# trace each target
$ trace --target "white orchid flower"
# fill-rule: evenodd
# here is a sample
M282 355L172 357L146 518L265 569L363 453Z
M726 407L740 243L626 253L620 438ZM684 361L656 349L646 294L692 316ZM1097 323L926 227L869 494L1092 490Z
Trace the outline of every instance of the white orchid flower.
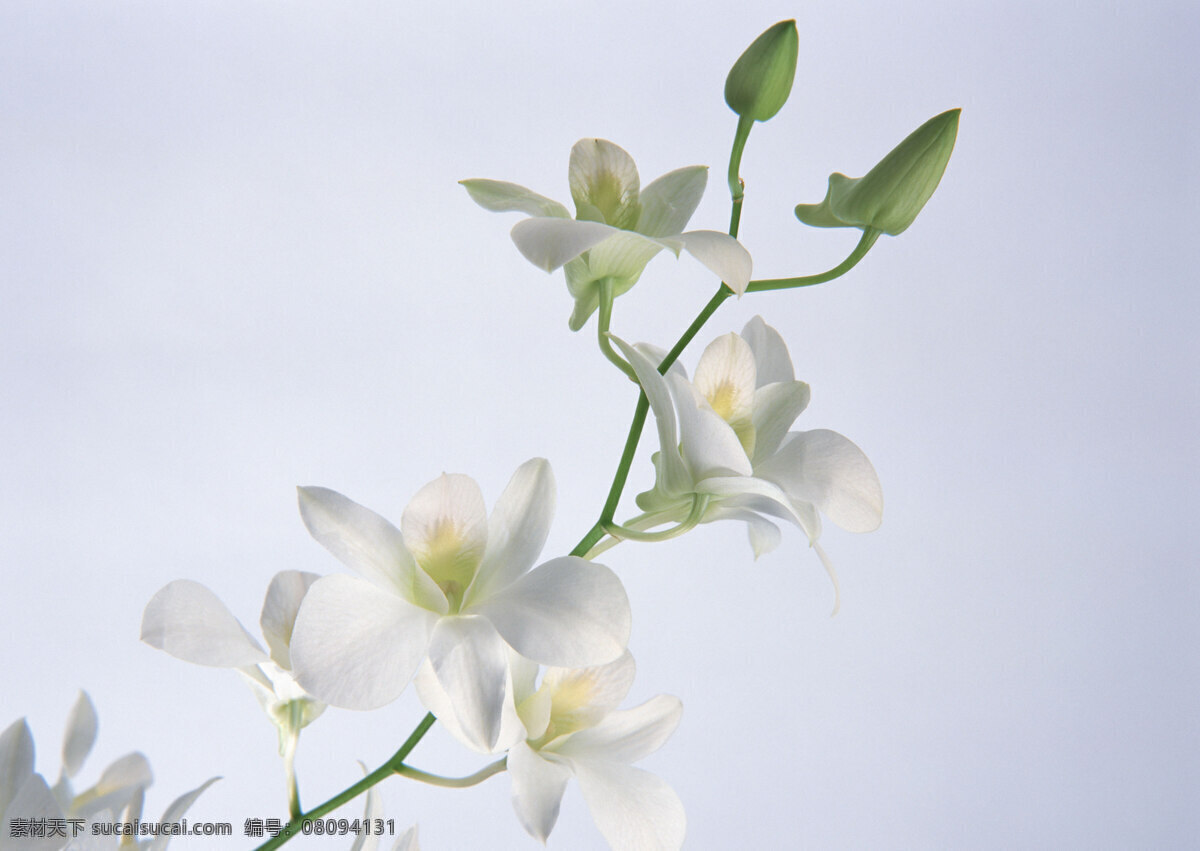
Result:
M612 299L634 286L648 262L664 248L677 255L685 249L741 296L750 280L752 267L750 255L739 242L726 234L708 230L684 231L703 194L707 178L707 166L691 166L670 172L641 189L636 164L626 151L606 139L581 139L571 150L568 179L577 214L573 220L564 205L515 184L479 178L460 182L483 208L496 212L517 211L531 215L513 228L511 236L524 257L549 273L564 265L568 287L576 303L569 323L572 330L579 330L605 297Z
M301 729L317 718L325 710L325 704L301 688L293 676L290 645L297 612L306 593L320 577L316 574L299 571L282 571L272 578L263 603L260 625L270 653L254 639L218 597L204 585L190 580L176 580L159 590L145 608L140 635L144 642L185 661L211 667L233 668L241 675L268 716L279 730L281 751L286 757Z
M362 578L335 574L314 583L300 609L292 639L293 664L301 685L328 703L350 708L371 710L398 697L426 655L459 723L479 749L490 750L498 740L509 665L509 647L535 662L580 667L610 661L624 652L631 626L629 603L619 579L609 568L574 557L556 558L530 570L545 541L554 510L555 488L550 465L543 459L531 459L516 471L489 518L479 486L467 475L444 475L420 489L403 512L399 530L379 515L324 487L299 489L300 514L313 537Z
M692 518L697 523L731 518L746 521L755 557L776 547L781 539L778 527L766 517L786 519L803 529L837 588L836 572L817 542L821 532L820 512L849 532L872 532L882 521L882 493L876 472L864 453L848 439L831 430L787 431L809 402L809 385L795 380L791 359L779 333L755 316L740 334L727 334L710 343L702 355L692 382L677 363L663 377L656 369L662 355L646 347L634 347L614 338L637 374L656 417L661 448L655 457L656 487L638 496L638 504L646 513L627 524L634 530Z
M578 782L595 822L613 849L675 849L681 847L686 829L686 818L682 804L670 786L656 776L631 765L661 747L679 724L683 708L678 698L661 694L634 709L615 711L632 686L636 666L628 650L616 660L604 665L572 669L552 667L546 670L539 687L536 683L538 667L525 659L514 659L512 671L513 703L510 707L520 736L508 749L507 767L512 783L514 809L527 832L544 843L556 823L566 783L572 775ZM453 725L448 730L470 747L471 742Z

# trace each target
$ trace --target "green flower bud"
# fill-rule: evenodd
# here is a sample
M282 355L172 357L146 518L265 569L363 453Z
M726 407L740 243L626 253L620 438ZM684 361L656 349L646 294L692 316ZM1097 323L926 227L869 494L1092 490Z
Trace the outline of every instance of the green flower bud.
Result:
M818 205L796 205L795 214L803 223L817 227L868 227L893 236L907 229L936 189L950 158L956 139L960 109L951 109L929 120L906 138L863 177L854 179L839 173L830 175L826 198Z
M759 36L736 61L727 78L725 88L725 99L730 108L740 116L758 121L766 121L777 113L787 100L793 84L798 54L798 34L794 20L786 20L776 24Z

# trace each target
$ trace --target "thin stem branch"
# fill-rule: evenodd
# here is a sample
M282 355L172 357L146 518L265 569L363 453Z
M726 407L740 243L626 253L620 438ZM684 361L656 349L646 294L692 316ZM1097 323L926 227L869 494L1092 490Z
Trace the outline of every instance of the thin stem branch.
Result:
M599 280L599 313L597 326L599 347L606 358L615 365L633 381L637 384L637 378L633 369L613 348L608 334L610 326L614 298L612 279L607 277Z
M506 770L506 757L486 766L482 769L469 776L457 778L446 777L425 772L408 765L400 765L394 769L395 773L427 784L450 788L465 788L476 785L500 772Z
M852 253L841 263L826 272L814 275L789 278L751 281L748 286L746 292L759 292L809 286L826 282L842 276L856 265L868 252L880 235L880 231L870 228L865 228L859 241Z

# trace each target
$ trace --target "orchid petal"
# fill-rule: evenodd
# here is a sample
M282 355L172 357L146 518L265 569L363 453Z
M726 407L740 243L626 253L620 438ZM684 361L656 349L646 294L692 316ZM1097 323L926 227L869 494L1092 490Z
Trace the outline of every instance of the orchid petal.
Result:
M661 486L669 494L674 495L689 492L693 482L680 455L675 413L668 387L664 378L642 352L614 336L609 336L620 349L634 370L655 416L661 450L660 460Z
M576 205L578 218L604 222L617 228L632 229L638 221L640 211L639 196L640 179L633 159L626 151L608 140L592 138L581 140L574 145L570 155L568 175L571 194Z
M531 567L544 546L554 514L556 497L554 477L549 461L535 457L518 468L494 507L488 522L487 549L474 584L468 593L465 605L469 605L472 600L486 598L493 590L507 586Z
M548 272L552 272L568 262L619 231L607 225L595 222L545 217L535 217L520 221L512 229L511 236L518 249L530 262Z
M752 418L755 408L756 368L752 350L738 334L729 333L715 339L705 349L696 367L693 386L705 399L713 410L734 430L747 454L752 454L755 441Z
M684 249L715 274L739 296L743 295L752 277L753 265L751 255L740 242L724 233L708 230L697 230L678 235Z
M682 703L674 696L660 694L635 708L609 712L596 725L578 731L564 740L562 744L554 747L554 751L577 762L593 759L631 764L660 749L677 728L682 716Z
M260 625L267 642L272 660L283 669L291 669L289 645L299 607L310 586L321 578L317 573L289 570L277 573L272 579L267 591L260 619Z
M595 823L612 848L634 848L649 851L674 851L682 846L686 832L686 817L681 800L667 783L655 775L628 765L604 760L575 760L573 764L574 772Z
M794 369L786 345L778 331L765 323L761 316L755 316L744 326L741 335L751 347L757 364L759 386L782 381L795 381Z
M753 471L750 461L734 429L712 409L691 383L670 373L666 378L679 415L682 452L695 480L722 475L750 476Z
M628 693L635 677L636 667L632 656L627 649L618 659L607 664L582 668L549 668L544 676L542 685L552 695L551 716L557 736L593 727L618 706Z
M753 476L729 476L727 477L712 477L701 480L696 486L697 492L711 495L722 500L733 500L736 506L738 498L743 499L742 506L753 506L754 510L767 512L789 520L804 528L805 519L796 509L788 495L773 483Z
M484 209L495 212L520 211L532 216L547 217L570 218L568 210L560 203L513 183L487 179L467 179L458 182L468 191L471 198Z
M310 534L345 565L380 587L392 591L416 602L415 589L417 568L399 530L383 517L335 491L320 487L299 487L298 494L301 516Z
M398 837L392 848L392 851L420 851L419 845L418 826L414 824L406 831Z
M405 508L401 520L401 529L407 546L420 568L435 581L448 598L456 597L459 601L473 580L487 546L488 524L486 506L478 484L470 477L459 474L444 474L420 489Z
M185 661L213 667L238 667L265 661L268 657L261 647L213 592L199 583L189 580L176 580L158 591L146 606L141 627L141 639L148 644Z
M6 811L13 798L34 772L35 745L31 732L25 719L21 719L9 725L0 736L0 817Z
M295 678L306 691L326 703L353 709L374 709L395 699L404 689L424 655L438 614L411 604L399 596L382 592L369 582L353 577L334 575L320 579L309 590L298 615L292 637L291 653Z
M86 692L81 691L69 715L65 733L62 751L62 772L64 777L73 777L77 774L95 742L98 726L98 718L94 705Z
M464 730L458 719L453 701L440 682L428 658L419 668L413 682L422 705L437 718L439 723L457 740L468 747L484 753L504 751L514 744L527 738L526 729L513 700L505 699L502 708L499 733L495 745L489 750L481 748ZM510 669L506 683L506 688L510 694L514 693L511 663L522 658L508 650ZM529 663L533 668L536 676L537 665Z
M488 618L507 643L521 655L543 664L567 667L579 667L605 663L616 659L625 650L631 627L629 602L621 582L609 568L568 555L546 562L487 600L474 606L471 612Z
M153 782L153 776L148 760L140 752L133 752L120 758L107 767L95 785L74 797L69 807L71 816L84 818L106 809L116 811L139 802L141 792Z
M383 817L383 808L381 796L377 786L371 786L367 791L363 815L363 821L368 824ZM357 834L351 846L350 851L376 851L379 846L379 838L380 834L367 830ZM366 765L359 760L359 765L365 777L370 773Z
M536 839L544 843L552 830L557 820L562 798L570 773L566 767L556 762L549 761L534 751L523 741L510 748L507 759L507 770L511 778L514 810L526 831Z
M674 170L658 178L645 187L639 195L642 209L635 230L649 236L676 236L684 229L699 204L705 190L708 173L708 166L692 166Z
M31 774L13 793L7 812L0 810L0 848L24 851L56 851L64 847L67 840L60 836L10 839L13 834L11 820L18 818L31 822L36 821L61 820L64 815L46 782L40 774Z
M795 499L811 502L841 528L854 532L868 532L878 527L882 518L882 491L876 472L864 453L852 442L836 432L821 429L789 433L779 450L761 466L761 475L778 483Z
M221 777L212 777L198 787L176 798L167 808L162 816L161 823L166 824L174 824L179 822L198 797ZM148 851L162 851L167 847L170 840L170 834L161 834L153 839L148 846Z
M728 501L709 509L704 516L704 523L720 520L739 520L746 523L749 540L756 560L762 555L772 552L778 547L781 541L781 532L777 526L754 511L747 508L731 506Z
M591 277L596 280L609 277L615 281L614 296L627 291L636 281L650 260L665 248L677 256L682 246L678 238L664 237L653 238L630 231L616 231L595 245L588 252L587 261Z
M755 464L769 457L777 450L787 431L807 406L811 395L809 384L788 380L759 386L754 395L752 423L754 427L755 441L752 459Z
M499 736L502 712L506 694L507 648L491 623L481 617L444 617L437 624L429 643L429 660L437 680L448 697L461 730L470 746L484 752L492 752Z

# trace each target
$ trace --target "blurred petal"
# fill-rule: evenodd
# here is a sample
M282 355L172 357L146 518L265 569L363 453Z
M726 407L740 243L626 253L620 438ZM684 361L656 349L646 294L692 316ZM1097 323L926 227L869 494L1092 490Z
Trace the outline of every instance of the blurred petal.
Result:
M160 823L179 823L183 816L199 796L221 777L212 777L198 787L180 796L171 803L164 812ZM148 845L148 851L161 851L167 847L170 840L170 835L161 835L154 838Z
M443 617L434 628L429 647L429 661L438 682L449 699L461 730L470 746L484 752L492 752L499 736L507 683L507 648L491 623L485 617Z
M759 386L754 395L752 420L755 432L753 459L755 464L768 457L776 451L788 430L808 404L810 397L810 388L806 383L788 380Z
M610 334L611 338L632 366L645 393L655 417L661 449L659 467L662 473L662 487L670 494L686 493L692 489L692 479L685 466L679 451L675 412L665 379L641 351Z
M305 525L315 539L345 565L380 587L391 590L416 603L415 586L418 571L399 530L383 517L334 491L319 487L299 487L298 492L300 512Z
M631 616L628 599L620 580L608 567L568 556L546 562L491 598L473 607L473 612L487 617L510 646L526 658L548 665L575 667L600 664L614 660L625 651L631 627Z
M674 851L682 846L686 832L686 817L682 803L672 789L660 778L643 770L615 762L596 760L578 760L572 762L575 774L594 821L612 848Z
M71 803L70 816L84 818L105 809L117 811L140 799L140 793L153 782L153 774L148 761L144 755L138 752L133 752L120 758L107 767L95 785L76 796Z
M759 475L778 483L794 498L812 503L841 528L854 532L873 531L881 523L883 502L881 487L875 470L863 452L852 442L836 432L821 429L790 433L777 452L759 467Z
M260 625L267 642L273 661L283 669L291 668L289 646L296 616L302 601L310 586L321 577L317 574L309 572L290 570L278 573L273 577L266 594L260 619Z
M467 606L472 600L485 598L495 589L507 586L532 566L544 546L555 511L556 491L554 477L549 462L541 458L533 458L519 467L496 503L488 521L487 550L474 584L468 593Z
M543 217L521 220L512 228L511 237L519 250L530 262L548 272L552 272L618 231L610 226L595 222Z
M777 330L766 324L760 316L755 316L744 327L741 334L753 351L757 365L759 386L782 381L794 381L795 377L792 362L785 343Z
M12 799L33 774L35 753L34 741L26 720L22 718L8 726L0 736L0 817L5 813Z
M569 164L569 180L570 190L578 212L578 218L604 222L617 228L631 229L636 225L640 209L639 202L640 179L633 159L626 151L608 140L590 138L581 140L572 147Z
M141 639L151 646L161 649L176 657L192 663L216 667L239 667L264 661L269 657L213 592L199 583L189 580L176 580L158 591L145 608L141 628Z
M568 210L561 204L519 185L507 182L485 179L469 179L459 181L475 202L485 209L496 212L517 211L526 213L532 216L570 218Z
M384 592L368 582L352 577L336 575L320 579L310 588L297 617L291 645L293 671L298 682L312 695L327 703L353 709L373 709L392 701L401 693L424 656L438 615L413 605L398 596Z
M740 242L724 233L707 230L698 230L680 234L684 249L715 274L739 296L744 293L752 277L752 257Z
M668 695L659 695L632 709L611 712L592 728L580 730L554 749L557 753L580 762L589 759L628 763L633 763L658 750L671 736L679 724L682 714L682 705L678 698Z
M24 851L56 851L66 845L67 839L60 836L50 836L42 838L24 838L12 839L11 820L17 818L25 819L27 823L33 820L63 819L64 815L43 777L39 774L30 774L19 788L11 790L11 803L6 811L0 811L0 848Z
M81 691L69 715L65 732L62 753L62 771L64 776L72 778L76 775L90 751L95 741L98 725L98 718L94 705L86 692Z
M418 825L414 825L398 837L392 848L392 851L420 851L419 844L418 829Z
M382 799L379 793L378 784L368 788L365 798L363 820L368 823L383 817ZM364 831L358 833L351 846L350 851L375 851L379 846L379 833ZM359 765L365 777L370 773L366 765L359 760Z
M519 820L530 835L544 843L555 825L558 815L562 797L570 772L565 766L545 759L534 751L523 741L510 748L507 759L507 770L511 778L513 795L513 805Z
M683 231L703 196L708 174L708 166L693 166L675 170L656 179L640 192L642 210L636 226L638 232L651 236L674 236Z

